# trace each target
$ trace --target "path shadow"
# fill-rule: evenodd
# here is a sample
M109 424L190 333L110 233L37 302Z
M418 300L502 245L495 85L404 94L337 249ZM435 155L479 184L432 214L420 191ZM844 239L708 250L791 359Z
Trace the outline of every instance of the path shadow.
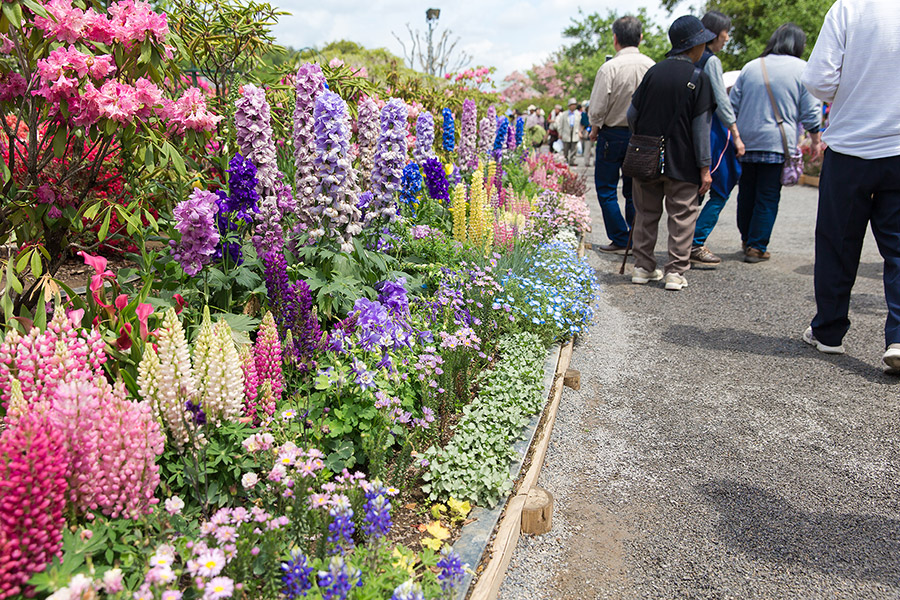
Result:
M757 487L729 480L716 480L699 486L699 491L719 513L720 519L716 527L720 538L730 545L756 559L784 565L797 565L824 573L857 580L876 581L896 587L900 578L900 521L882 516L847 513L815 513L802 510L774 493Z
M900 385L900 378L884 375L873 365L849 355L826 355L814 350L797 337L779 336L769 336L733 328L707 329L686 325L672 325L662 333L661 340L676 345L684 345L722 352L753 354L763 356L781 355L787 359L810 358L821 360L874 383L886 385Z
M857 277L861 277L880 281L883 277L883 262L873 262L869 263L861 263L858 270ZM797 267L794 272L801 275L814 276L814 264L808 264Z

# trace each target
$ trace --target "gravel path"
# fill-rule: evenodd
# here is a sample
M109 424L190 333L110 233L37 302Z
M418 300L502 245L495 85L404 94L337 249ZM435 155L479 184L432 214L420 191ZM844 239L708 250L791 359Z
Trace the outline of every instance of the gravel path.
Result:
M500 595L503 600L617 598L900 598L900 489L898 485L899 379L882 375L879 368L885 315L880 260L871 234L867 241L851 309L852 327L842 357L825 357L798 339L814 312L812 281L816 189L794 188L784 190L768 263L750 265L740 262L740 241L735 225L735 196L726 207L708 246L725 260L717 270L690 270L688 289L670 293L655 285L636 286L617 272L621 259L588 251L604 290L591 332L578 340L572 366L582 372L581 391L566 390L539 483L555 496L554 529L543 537L521 537ZM592 189L593 244L608 242ZM663 263L664 233L657 251Z

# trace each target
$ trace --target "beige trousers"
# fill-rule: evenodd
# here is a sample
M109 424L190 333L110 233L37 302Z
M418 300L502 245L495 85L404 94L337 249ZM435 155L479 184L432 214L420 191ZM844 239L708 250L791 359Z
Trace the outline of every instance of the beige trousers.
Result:
M664 204L668 217L668 246L669 260L664 269L666 273L672 272L682 274L690 268L690 253L696 222L699 214L698 185L670 179L664 176L652 182L633 181L633 199L636 212L632 243L636 266L652 272L656 267L655 249L658 235L658 227Z

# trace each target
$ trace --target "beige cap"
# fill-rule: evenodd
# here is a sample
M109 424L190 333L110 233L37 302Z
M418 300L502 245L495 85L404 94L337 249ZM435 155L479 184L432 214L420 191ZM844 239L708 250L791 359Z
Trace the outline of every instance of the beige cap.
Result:
M574 105L578 105L578 104L577 100L573 97L574 98L570 98L568 104L570 106L574 104Z
M532 104L527 107L528 112L529 111L536 110L537 107L533 104Z

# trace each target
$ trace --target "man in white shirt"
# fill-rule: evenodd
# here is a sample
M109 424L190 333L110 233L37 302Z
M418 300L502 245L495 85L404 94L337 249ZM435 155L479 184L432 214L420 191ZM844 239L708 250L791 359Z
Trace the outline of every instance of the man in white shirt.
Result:
M556 121L556 128L563 145L563 154L569 166L574 166L578 142L581 137L581 114L578 109L579 105L575 98L570 98L568 105L568 110L559 114Z
M851 290L855 280L866 230L870 223L884 261L884 286L888 312L882 368L887 373L900 376L900 99L900 34L900 12L896 0L837 0L828 12L802 79L808 90L819 99L831 103L830 124L823 137L827 146L820 183L815 245L815 290L817 313L803 336L805 341L824 353L843 354L842 341L850 326L848 315Z

